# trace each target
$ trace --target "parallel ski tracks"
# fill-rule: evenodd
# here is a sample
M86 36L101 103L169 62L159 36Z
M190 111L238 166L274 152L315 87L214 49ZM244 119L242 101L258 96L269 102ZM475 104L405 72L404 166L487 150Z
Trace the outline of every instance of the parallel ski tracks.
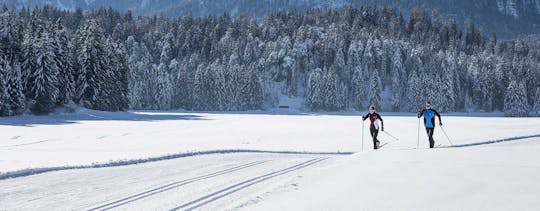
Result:
M167 184L147 191L125 197L121 199L105 204L89 209L89 211L100 210L107 210L122 206L132 202L146 198L160 193L186 185L192 183L228 174L244 169L258 165L259 165L268 161L257 161L244 164L240 165L230 168L206 174L188 179L186 179Z
M329 158L313 158L285 168L261 175L255 176L251 178L234 184L183 203L176 207L169 209L172 210L193 210L204 206L237 192L273 178L293 172L313 165L328 159ZM216 177L234 173L235 172L260 165L267 162L266 160L260 160L240 165L195 177L174 182L139 193L127 196L123 198L88 209L89 211L102 210L108 210L120 207L170 190L179 188L192 183L199 182Z
M243 181L222 189L206 195L178 206L169 210L192 210L196 209L213 202L239 191L262 182L285 174L302 169L328 159L329 158L314 158L286 168L263 175L259 176Z

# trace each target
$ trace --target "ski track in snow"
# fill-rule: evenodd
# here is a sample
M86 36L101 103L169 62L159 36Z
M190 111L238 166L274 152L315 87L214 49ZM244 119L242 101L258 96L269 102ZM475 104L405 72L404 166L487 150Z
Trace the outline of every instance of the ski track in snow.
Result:
M201 207L236 192L254 185L273 178L279 176L298 170L302 169L315 164L323 161L328 158L315 158L284 169L279 170L241 182L220 190L212 193L174 208L169 210L193 210Z
M10 145L0 146L0 148L6 148L15 147L24 146L37 144L51 141L53 140L41 140L43 141L39 141L24 143L20 144Z
M124 198L90 209L90 211L97 210L107 210L111 209L151 196L176 188L195 182L202 180L211 178L223 175L228 174L263 163L267 161L257 161L246 164L241 165L211 173L196 177L175 182L152 189L144 192L128 196Z
M138 166L89 170L78 170L45 174L11 180L0 181L0 185L5 191L0 190L0 204L5 203L0 209L40 210L53 208L64 210L84 210L139 209L143 207L147 209L188 210L209 210L222 209L232 203L260 194L260 191L268 188L283 187L284 182L298 177L299 171L315 165L338 155L288 154L284 155L251 153L253 154L232 154L228 156L212 155L201 157L194 157L150 163ZM153 171L149 174L140 174L156 167L168 169L162 172ZM74 185L82 185L74 189ZM203 167L208 164L212 166Z

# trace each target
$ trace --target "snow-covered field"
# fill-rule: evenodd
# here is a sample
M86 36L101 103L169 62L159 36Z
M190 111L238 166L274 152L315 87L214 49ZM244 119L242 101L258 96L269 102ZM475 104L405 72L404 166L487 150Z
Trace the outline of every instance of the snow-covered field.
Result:
M82 110L74 114L59 114L39 117L25 116L0 119L0 210L97 209L190 209L219 210L226 209L269 210L504 210L512 209L533 210L540 208L540 182L540 118L518 118L459 116L443 116L444 129L455 146L450 146L440 127L435 129L435 139L440 148L428 150L424 129L420 133L420 149L416 149L419 120L412 114L382 114L386 131L399 138L397 142L385 133L380 133L381 142L390 142L378 151L373 151L367 122L365 123L364 148L362 153L362 123L360 113L315 114L289 113L209 113L145 112L111 113Z

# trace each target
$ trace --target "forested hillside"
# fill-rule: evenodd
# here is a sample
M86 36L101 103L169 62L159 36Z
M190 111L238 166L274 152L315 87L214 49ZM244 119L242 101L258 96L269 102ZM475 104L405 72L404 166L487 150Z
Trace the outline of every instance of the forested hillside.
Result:
M137 17L110 9L101 9L85 13L81 10L67 12L48 7L17 12L6 8L2 11L1 28L0 115L18 115L28 110L38 114L46 113L71 102L93 109L114 111L130 109L242 110L276 108L284 98L301 99L306 110L329 111L352 109L364 110L371 103L383 111L415 111L428 99L439 111L505 111L510 116L538 115L540 108L540 42L532 40L497 40L496 36L486 37L473 23L462 25L425 9L414 9L407 18L391 7L366 7L344 8L332 10L311 9L304 12L276 12L259 21L248 16L219 16L170 18L165 16Z

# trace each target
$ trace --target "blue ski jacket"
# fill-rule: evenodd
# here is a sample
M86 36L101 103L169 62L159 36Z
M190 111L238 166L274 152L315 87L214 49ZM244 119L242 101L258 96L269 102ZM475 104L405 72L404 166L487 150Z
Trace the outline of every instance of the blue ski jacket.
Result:
M426 128L434 128L435 126L435 118L433 117L437 116L439 118L439 122L441 125L441 117L439 113L435 110L431 108L429 109L424 109L418 113L418 118L422 117L423 115L424 119L424 123Z

